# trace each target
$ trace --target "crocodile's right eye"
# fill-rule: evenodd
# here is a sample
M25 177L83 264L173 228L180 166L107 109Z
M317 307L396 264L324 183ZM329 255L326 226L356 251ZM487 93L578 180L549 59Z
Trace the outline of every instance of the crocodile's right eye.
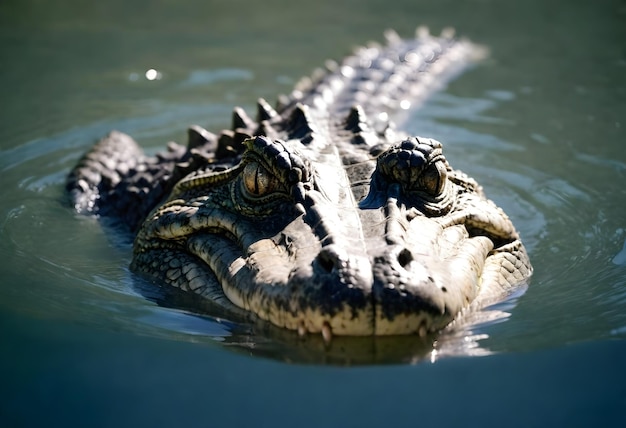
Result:
M267 170L267 169L257 162L250 162L245 165L242 175L242 181L246 191L253 197L263 197L277 190L277 178Z

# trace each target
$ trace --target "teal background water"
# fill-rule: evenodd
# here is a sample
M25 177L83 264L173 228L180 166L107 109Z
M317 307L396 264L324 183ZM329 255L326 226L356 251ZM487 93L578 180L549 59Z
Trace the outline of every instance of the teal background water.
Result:
M0 300L0 426L42 426L525 426L623 426L626 421L626 117L626 5L622 0L525 1L482 0L261 2L245 1L82 1L4 0L0 2ZM421 23L437 32L447 26L490 49L489 58L450 84L410 118L409 131L443 140L449 162L477 179L520 229L536 270L529 290L507 308L510 318L472 330L471 343L460 355L400 364L352 367L284 362L294 356L288 345L234 335L230 326L155 305L134 291L127 267L130 256L128 244L108 237L95 220L77 217L63 201L63 184L66 173L94 141L113 128L130 133L152 152L169 140L184 141L186 126L195 122L215 131L229 125L232 106L240 105L251 111L258 96L273 100L327 58L341 58L354 46L381 37L388 27L407 37ZM149 81L144 73L153 67L161 78Z

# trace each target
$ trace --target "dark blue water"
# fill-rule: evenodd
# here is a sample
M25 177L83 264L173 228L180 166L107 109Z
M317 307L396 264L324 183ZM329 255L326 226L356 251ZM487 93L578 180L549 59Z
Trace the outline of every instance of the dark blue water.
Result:
M302 3L234 1L18 1L0 1L0 338L0 426L460 426L622 426L626 421L626 158L626 6L623 1L354 1L342 0ZM113 128L130 133L152 152L169 140L185 141L185 127L195 122L215 131L229 125L232 106L240 105L251 111L258 96L273 100L327 58L339 59L357 44L381 37L386 27L408 36L422 23L437 32L448 25L491 50L489 58L451 83L409 118L408 131L442 140L450 163L478 179L490 197L505 209L521 232L536 272L526 293L495 309L509 315L475 327L454 338L450 353L415 352L407 342L377 342L378 358L371 358L371 344L353 343L348 351L294 345L277 335L255 336L228 323L158 306L137 293L127 266L131 255L128 243L105 232L95 220L76 216L64 202L63 185L67 172L94 141Z

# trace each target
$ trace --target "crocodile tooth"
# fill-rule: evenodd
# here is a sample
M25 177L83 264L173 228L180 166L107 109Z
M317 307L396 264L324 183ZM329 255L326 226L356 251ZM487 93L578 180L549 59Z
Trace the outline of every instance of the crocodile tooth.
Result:
M324 322L321 329L322 336L324 340L325 343L328 344L331 342L332 338L332 330L328 322Z
M265 120L270 120L278 115L278 114L270 105L265 99L259 98L257 102L257 122L261 122Z
M422 322L418 330L418 335L422 338L424 338L425 337L427 333L427 329L425 323L426 322Z
M307 332L303 319L298 324L298 329L297 327L298 335L301 337L305 336Z

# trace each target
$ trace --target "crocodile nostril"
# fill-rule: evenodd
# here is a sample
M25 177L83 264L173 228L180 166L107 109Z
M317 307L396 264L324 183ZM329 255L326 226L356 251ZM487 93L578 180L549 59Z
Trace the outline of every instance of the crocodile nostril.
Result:
M332 272L336 265L337 259L336 255L332 252L325 249L322 249L318 255L317 259L319 266L327 272Z
M411 253L407 248L401 250L398 254L397 259L400 265L404 268L413 261L413 257Z

